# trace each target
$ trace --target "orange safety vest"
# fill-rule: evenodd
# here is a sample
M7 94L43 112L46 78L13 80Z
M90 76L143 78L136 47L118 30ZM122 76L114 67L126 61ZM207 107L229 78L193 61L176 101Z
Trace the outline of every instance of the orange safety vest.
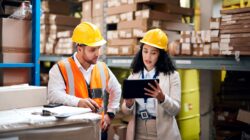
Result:
M58 62L58 65L65 82L66 88L66 93L81 98L89 98L88 87L86 82L84 76L79 69L76 64L72 57L67 58L69 59L65 59ZM101 62L98 61L97 64L95 64L91 74L90 87L90 89L92 89L96 91L101 91L102 96L94 95L99 97L97 98L93 98L93 100L97 102L97 103L100 107L104 107L103 102L103 98L102 98L105 92L105 88L107 87L109 79L109 75L108 68L105 63Z

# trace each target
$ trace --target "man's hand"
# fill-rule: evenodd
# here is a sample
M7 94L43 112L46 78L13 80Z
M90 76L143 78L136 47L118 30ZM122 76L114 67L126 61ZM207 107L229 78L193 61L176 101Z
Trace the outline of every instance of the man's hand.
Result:
M102 131L106 131L109 127L111 123L111 119L108 114L105 114L103 119L102 122Z
M89 98L84 98L86 99L81 99L78 103L78 107L89 108L94 112L95 112L100 108L98 104L93 100Z

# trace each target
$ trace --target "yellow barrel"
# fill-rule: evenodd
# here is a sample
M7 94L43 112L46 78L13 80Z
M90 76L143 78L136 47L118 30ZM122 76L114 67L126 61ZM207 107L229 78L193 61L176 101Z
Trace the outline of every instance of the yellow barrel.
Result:
M182 89L181 110L177 117L178 123L180 129L181 135L183 140L199 140L200 128L200 102L199 83L199 71L197 70L181 70L179 71L181 80L182 88Z
M198 113L197 115L186 117L188 118L180 118L178 119L178 123L182 139L183 140L199 140L200 138L200 134L199 136L200 130L200 117Z

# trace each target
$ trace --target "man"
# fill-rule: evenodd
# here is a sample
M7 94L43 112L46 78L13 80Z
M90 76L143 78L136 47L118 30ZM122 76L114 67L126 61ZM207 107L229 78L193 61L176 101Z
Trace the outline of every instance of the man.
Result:
M88 22L82 22L74 29L72 37L72 41L76 44L77 51L70 57L64 60L59 61L57 64L52 67L49 73L48 92L48 98L51 103L61 103L65 105L81 107L86 108L90 108L94 112L101 111L104 109L102 119L102 140L107 139L107 130L116 112L119 108L120 99L121 95L121 87L119 83L112 72L108 68L105 63L97 61L99 56L100 51L100 47L106 43L99 30L96 26ZM109 95L108 104L106 99ZM109 94L105 94L107 90Z

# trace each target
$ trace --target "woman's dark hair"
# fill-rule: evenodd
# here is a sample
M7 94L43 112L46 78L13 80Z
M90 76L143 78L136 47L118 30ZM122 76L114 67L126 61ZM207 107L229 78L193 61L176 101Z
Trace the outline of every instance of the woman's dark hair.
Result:
M175 71L176 69L171 60L169 56L164 50L160 49L159 50L159 56L157 61L155 65L156 71L156 72L160 73L158 72L162 72L166 75L169 75ZM132 71L133 73L137 73L144 69L145 68L145 64L144 66L142 55L142 51L144 44L141 44L140 49L135 56L131 64Z

